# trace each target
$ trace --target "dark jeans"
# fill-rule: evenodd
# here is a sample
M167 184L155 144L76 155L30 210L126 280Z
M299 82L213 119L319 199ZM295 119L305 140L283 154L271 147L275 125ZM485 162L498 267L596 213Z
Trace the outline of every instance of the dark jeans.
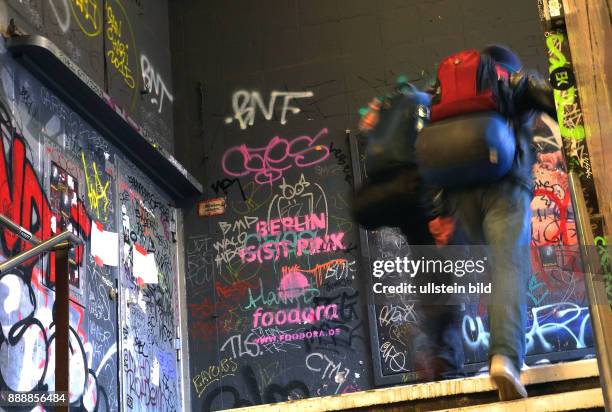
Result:
M418 307L419 317L419 327L427 338L429 356L424 367L428 368L432 379L450 379L465 376L463 371L464 365L464 356L461 329L461 324L464 314L464 305L444 304L443 300L434 304L419 303ZM404 225L401 229L410 245L435 245L435 241L428 230L427 220L424 216L421 220L412 219L410 225ZM420 258L421 251L428 255L423 257L430 259L436 259L431 255L435 248L413 248L416 254L415 258ZM460 230L456 230L449 244L462 244L465 239ZM427 277L417 275L417 279L426 281Z
M433 361L431 366L434 379L449 379L466 376L463 371L464 363L464 357L463 344L461 336L461 323L464 312L463 307L454 305L422 305L421 310L423 315L420 324L421 329L427 337L430 345L430 351Z
M435 241L428 230L428 223L433 207L422 183L416 165L408 165L375 177L369 177L361 188L355 193L352 206L354 219L367 229L374 229L382 226L399 227L410 245L435 245ZM461 333L461 324L463 313L463 307L458 305L430 304L419 304L417 310L420 329L426 337L424 352L428 354L421 367L428 369L434 379L449 378L463 375L464 360ZM457 233L452 243L461 244ZM429 254L434 248L424 248L424 253ZM418 255L419 249L413 247L413 252ZM415 346L421 346L418 342L414 342Z

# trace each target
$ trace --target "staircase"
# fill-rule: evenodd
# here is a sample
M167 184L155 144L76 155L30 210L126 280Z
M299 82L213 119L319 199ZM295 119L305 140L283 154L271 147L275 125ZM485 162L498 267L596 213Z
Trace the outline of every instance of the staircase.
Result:
M507 402L499 402L496 389L487 375L482 375L466 378L377 389L360 392L331 396L234 409L233 411L255 412L259 410L269 412L294 411L305 412L346 410L357 411L540 411L603 410L604 403L600 385L596 358L550 365L535 366L522 371L521 381L526 385L530 398Z

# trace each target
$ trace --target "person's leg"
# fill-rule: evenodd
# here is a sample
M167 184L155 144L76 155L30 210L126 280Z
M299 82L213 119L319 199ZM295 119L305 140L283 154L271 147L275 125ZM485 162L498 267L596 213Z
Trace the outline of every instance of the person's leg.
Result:
M460 329L463 313L463 308L458 305L422 305L420 308L423 315L422 317L421 328L428 338L431 349L433 359L429 366L432 370L433 379L450 379L465 376L463 371L464 363L464 355Z
M501 182L487 189L483 202L485 207L483 223L483 230L486 242L490 248L490 266L493 291L488 308L489 323L491 332L489 352L490 357L496 354L507 356L519 372L523 364L525 353L525 331L527 316L526 298L527 294L527 285L530 274L530 224L531 218L530 209L531 195L523 188L510 182Z
M482 202L484 190L481 186L468 189L459 191L450 191L445 194L445 201L450 213L456 220L456 228L460 231L462 240L467 244L481 244L485 241L482 227L483 213ZM450 243L461 244L456 239Z
M449 194L449 206L463 229L470 244L481 244L483 240L488 245L491 281L493 286L493 294L490 298L489 312L490 338L489 354L492 361L490 369L491 376L498 387L501 400L508 400L528 396L519 379L519 372L524 360L525 351L526 297L528 280L530 273L530 209L531 195L523 188L506 180L492 185L482 186Z
M419 328L427 338L428 348L422 351L424 358L416 361L416 367L421 370L427 380L449 379L464 376L464 356L461 335L461 324L463 312L463 306L447 304L448 298L444 296L426 297L417 305L419 324ZM411 252L414 259L440 260L445 257L439 253L434 240L429 232L426 219L423 214L423 219L415 222L409 226L404 226L402 230L411 246ZM427 284L433 277L438 282L452 283L452 274L448 280L441 274L434 275L421 273L411 280L417 285Z

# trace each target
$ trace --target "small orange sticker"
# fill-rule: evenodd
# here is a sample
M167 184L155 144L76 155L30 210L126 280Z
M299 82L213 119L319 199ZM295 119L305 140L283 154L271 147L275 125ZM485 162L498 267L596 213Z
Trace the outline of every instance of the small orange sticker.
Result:
M225 198L214 198L201 201L198 204L198 216L200 217L215 216L224 214L226 206Z

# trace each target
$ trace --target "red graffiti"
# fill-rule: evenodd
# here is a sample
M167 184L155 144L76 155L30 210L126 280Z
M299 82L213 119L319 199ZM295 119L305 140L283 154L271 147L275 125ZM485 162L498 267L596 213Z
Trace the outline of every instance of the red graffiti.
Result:
M209 344L213 342L213 339L216 335L217 325L224 325L231 324L235 327L231 329L236 330L240 324L236 323L234 310L239 302L247 295L249 288L255 287L258 283L258 278L253 278L249 280L238 280L228 286L224 286L219 282L215 282L215 288L216 298L214 302L208 295L201 302L188 304L190 317L190 324L189 328L190 334L193 339L200 339Z
M215 305L209 297L205 297L201 303L189 303L190 325L189 329L191 337L194 339L201 339L207 342L215 336L215 321L217 317L215 314Z
M351 393L361 391L359 388L351 384L350 384L343 389L342 389L341 393Z
M547 198L554 203L558 210L558 228L552 233L545 233L545 239L540 239L539 244L541 246L557 244L569 245L575 243L575 239L572 241L568 232L568 224L567 219L570 197L567 195L562 199L552 190L544 188L538 188L534 190L534 196L542 196Z
M285 171L294 167L302 168L314 165L323 161L329 157L330 151L328 147L321 144L317 141L328 134L328 129L324 128L312 138L308 136L300 136L290 140L274 136L265 147L257 148L249 148L245 144L228 149L224 154L222 160L223 171L230 176L239 177L255 174L254 181L259 184L272 183L283 177Z
M16 136L12 141L12 146L8 152L8 161L4 154L7 152L4 147L4 138L0 139L0 212L41 239L47 239L55 234L51 227L51 218L53 214L48 200L38 180L33 166L26 156L26 145L22 138ZM78 201L76 205L71 207L71 222L83 238L88 239L91 231L91 221L88 216L82 201ZM0 242L5 256L11 256L32 247L29 243L23 241L5 228L0 233ZM55 255L50 253L50 280L55 281ZM82 249L80 245L76 250L77 265L82 262ZM36 260L27 261L24 266L32 267Z
M242 298L247 296L247 292L249 288L255 288L258 284L257 278L253 278L247 281L239 280L228 286L223 286L220 281L215 283L215 290L217 295L220 300L227 299L238 301Z

